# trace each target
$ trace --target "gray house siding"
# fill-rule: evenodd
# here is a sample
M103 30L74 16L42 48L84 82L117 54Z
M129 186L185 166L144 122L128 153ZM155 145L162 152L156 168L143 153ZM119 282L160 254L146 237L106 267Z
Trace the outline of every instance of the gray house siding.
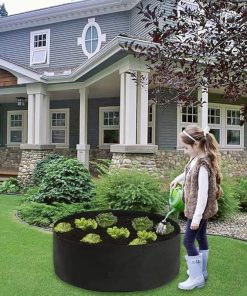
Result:
M84 18L71 21L67 21L44 26L34 27L26 29L17 30L0 33L0 56L1 56L28 67L30 63L30 32L45 29L50 29L50 68L69 67L73 67L79 65L88 58L83 53L81 45L77 46L77 38L81 37L83 29L88 22L88 18ZM129 11L97 16L94 18L101 28L102 34L106 34L106 42L102 42L102 47L120 33L129 33ZM39 69L43 69L45 68L34 66Z
M120 99L118 98L109 98L105 99L89 99L88 108L88 143L92 149L97 148L97 147L99 143L99 107L112 106L119 106L120 104Z

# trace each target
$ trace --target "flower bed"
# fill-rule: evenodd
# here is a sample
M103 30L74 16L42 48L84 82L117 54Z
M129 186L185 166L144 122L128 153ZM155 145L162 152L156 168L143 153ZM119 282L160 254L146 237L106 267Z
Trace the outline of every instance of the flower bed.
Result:
M167 234L163 235L155 235L155 226L164 218L160 215L143 212L125 211L114 210L109 213L109 211L93 211L80 213L63 218L55 223L53 235L54 239L54 265L56 274L63 280L67 282L85 289L100 291L134 291L151 289L162 285L173 279L177 275L179 268L180 228L173 220L167 220L171 223ZM146 223L140 223L134 219L143 217ZM108 212L109 217L103 217L99 218L101 214L107 214Z

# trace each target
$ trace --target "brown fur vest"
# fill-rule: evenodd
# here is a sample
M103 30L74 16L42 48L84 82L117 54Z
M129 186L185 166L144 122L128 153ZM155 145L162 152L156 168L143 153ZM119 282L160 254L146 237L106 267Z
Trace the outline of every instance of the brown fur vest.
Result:
M185 201L185 208L184 213L187 218L192 219L196 208L198 195L198 178L200 167L203 166L207 169L209 178L208 201L204 212L202 218L204 219L208 219L216 214L218 210L218 205L216 197L217 187L216 181L216 177L212 167L211 162L208 156L203 158L199 158L191 169L189 171L189 164L186 166L185 171L184 193Z

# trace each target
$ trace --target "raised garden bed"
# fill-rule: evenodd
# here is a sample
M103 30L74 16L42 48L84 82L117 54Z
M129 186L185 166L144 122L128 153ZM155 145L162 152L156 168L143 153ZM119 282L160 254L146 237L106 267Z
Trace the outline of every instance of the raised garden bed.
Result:
M54 229L59 230L58 226L65 225L60 223L70 223L69 231L63 232L53 231L54 249L54 266L56 275L66 282L85 289L99 291L139 291L151 289L161 286L173 279L179 273L180 241L180 228L176 222L168 219L170 223L169 233L162 235L158 235L155 240L138 241L141 245L129 245L134 239L138 238L137 231L133 226L133 219L140 217L148 217L154 224L147 231L152 234L152 239L154 239L155 226L162 220L163 216L144 212L126 211L114 210L110 212L118 219L112 226L103 228L97 222L97 227L95 230L95 222L93 228L83 229L79 228L82 220L75 220L83 218L97 221L96 216L103 213L109 213L109 211L97 211L83 212L65 217L55 223ZM110 236L113 227L122 228L127 228L124 233L125 237L114 238ZM100 238L100 242L96 243L87 243L88 234L97 234ZM130 236L125 235L128 231Z

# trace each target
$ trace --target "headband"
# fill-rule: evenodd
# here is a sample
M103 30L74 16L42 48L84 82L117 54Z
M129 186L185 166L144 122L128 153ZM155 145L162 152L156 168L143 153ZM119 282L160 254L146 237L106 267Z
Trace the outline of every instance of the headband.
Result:
M183 133L187 136L192 140L195 142L197 141L189 134L184 130L183 129Z

